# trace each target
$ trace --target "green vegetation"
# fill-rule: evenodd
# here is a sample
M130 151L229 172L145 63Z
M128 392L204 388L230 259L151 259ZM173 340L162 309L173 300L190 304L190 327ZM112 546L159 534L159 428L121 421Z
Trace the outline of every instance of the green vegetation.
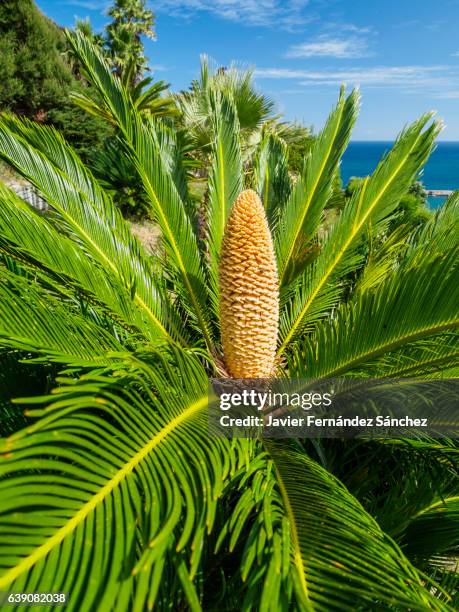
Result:
M215 137L215 127L212 121L212 101L210 93L217 91L232 98L240 128L243 159L249 159L264 136L271 134L291 149L292 159L290 169L299 170L303 164L298 158L306 153L312 141L311 134L308 129L298 125L282 122L280 116L274 114L274 103L269 97L257 91L253 83L253 71L232 65L228 68L211 66L207 57L202 56L200 78L193 81L189 90L177 96L177 103L180 110L179 123L185 134L190 148L202 168L206 167L210 150Z
M1 51L0 76L2 84L0 91L0 106L31 118L42 119L52 109L58 107L66 100L66 94L73 80L62 56L65 49L65 37L57 26L40 13L32 0L6 0L0 4L0 47Z
M394 211L394 217L389 226L389 232L395 231L400 225L406 226L409 230L412 230L428 221L432 215L427 205L427 195L421 182L415 181L402 197L398 206ZM361 188L365 179L357 177L352 177L345 188L344 195L346 199L352 198L357 191Z
M87 159L90 151L99 148L110 131L105 122L97 121L86 113L80 111L70 100L70 91L75 90L84 90L84 84L75 80L65 60L66 43L64 34L58 27L41 13L32 0L6 0L0 4L0 77L2 84L0 91L0 110L8 110L43 123L53 125L62 132L70 143Z
M154 23L155 21L153 13L145 8L145 0L115 0L114 5L109 9L108 14L112 19L107 28L107 46L108 54L118 75L128 74L133 84L142 79L144 72L147 67L147 59L144 54L144 47L141 39L141 35L151 39L155 39Z
M440 127L428 113L404 130L390 152L341 205L326 211L336 191L339 165L358 114L359 94L342 92L322 131L314 138L298 177L290 176L287 145L267 107L254 123L243 123L234 90L218 86L228 75L215 75L206 90L204 126L211 135L201 173L204 185L198 207L189 195L196 178L188 166L194 154L168 120L155 118L140 109L130 84L119 78L99 47L79 32L68 37L72 52L95 95L97 107L117 133L111 145L122 163L135 168L144 205L161 232L161 249L149 254L133 236L108 190L54 128L5 115L0 122L0 157L39 191L52 208L51 214L39 214L5 186L0 189L0 378L9 382L0 386L0 591L69 592L69 611L220 610L335 610L454 611L459 607L459 520L458 487L459 446L454 439L300 440L229 440L208 435L208 379L223 371L218 270L225 222L240 191L253 186L260 194L274 243L280 290L278 358L280 373L293 378L373 377L380 378L457 376L459 281L458 193L419 228L404 224L389 236L388 226L431 152Z

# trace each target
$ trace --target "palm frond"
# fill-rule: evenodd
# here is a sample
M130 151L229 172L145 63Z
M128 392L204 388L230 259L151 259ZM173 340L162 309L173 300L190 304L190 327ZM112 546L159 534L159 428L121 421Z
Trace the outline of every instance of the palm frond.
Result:
M239 138L239 125L233 102L226 96L213 91L209 93L212 111L213 129L215 140L212 144L212 162L209 180L208 207L206 214L208 230L209 250L212 290L213 288L215 312L218 313L218 267L221 244L226 223L232 206L236 198L243 189L242 176L242 163Z
M439 255L426 262L422 268L402 268L383 282L374 290L365 292L339 311L334 321L319 324L316 332L297 354L291 375L314 377L331 377L351 374L368 376L407 375L410 367L414 367L413 373L420 372L430 364L441 372L442 364L450 365L457 357L457 330L459 323L459 281L458 248L445 255Z
M75 242L50 223L48 217L41 214L23 201L10 190L0 185L0 251L4 252L32 273L35 281L61 295L76 300L84 300L125 329L153 344L164 343L164 335L151 324L151 319L133 297L132 288L128 290L110 270L104 269L81 249L75 248ZM183 329L168 311L167 301L158 281L151 287L154 278L145 277L148 282L145 288L150 290L150 301L162 294L162 320L166 322L174 337L186 344L187 340Z
M152 122L152 128L157 134L159 149L161 153L163 162L170 173L173 181L186 210L188 216L191 221L193 227L197 227L197 217L195 208L190 200L187 177L186 157L187 151L186 138L183 133L176 130L175 127L162 123L160 129L156 129L157 122Z
M405 553L418 562L429 563L435 563L435 559L440 565L443 558L449 558L454 568L459 552L459 495L446 497L438 500L416 513L400 538Z
M80 93L73 94L74 101L82 108L88 112L97 116L102 116L108 121L118 126L129 136L131 125L131 115L134 105L130 95L120 80L114 76L109 64L104 58L100 49L82 31L73 31L66 30L67 41L73 53L81 64L81 68L88 80L95 89L100 97L100 103L96 103L93 99Z
M359 96L356 90L346 98L342 89L336 108L332 111L322 132L317 136L305 161L304 170L294 188L281 216L274 236L278 261L281 288L290 280L295 261L302 258L302 252L315 234L324 208L332 193L333 179L342 155L348 143L352 129L357 117L359 102Z
M132 161L138 173L149 202L154 219L160 226L165 247L170 258L170 265L175 268L178 282L182 284L181 297L192 323L196 325L203 334L208 348L212 349L213 345L207 309L208 292L202 262L192 221L188 216L185 205L169 170L170 154L165 148L166 138L161 135L166 128L158 123L145 122L133 104L128 93L112 73L109 65L95 46L80 33L67 34L73 51L83 66L91 83L97 90L106 107L110 110L130 150Z
M267 131L260 143L256 152L253 173L253 188L260 196L267 213L267 215L271 228L274 228L288 200L292 187L291 180L288 173L287 156L287 147L276 135Z
M393 541L383 532L375 521L337 479L305 454L282 442L265 441L265 445L273 461L292 535L292 555L296 571L295 590L304 610L354 610L362 606L397 607L414 610L446 610L451 609L432 595L424 577L415 569Z
M54 298L47 292L40 289L32 280L10 273L3 268L0 279L0 341L3 346L40 355L48 361L66 364L75 367L96 367L110 364L109 354L124 350L123 345L112 335L83 316L78 310L78 304L73 304L73 309Z
M227 588L229 598L235 593L234 607L257 610L268 609L272 606L285 610L292 609L295 603L292 578L293 569L290 560L291 541L290 526L284 512L282 499L277 487L273 466L268 454L259 449L255 457L248 465L241 468L233 475L229 487L225 490L223 503L229 503L233 509L231 514L222 526L216 545L216 553L227 551L241 559L239 571L235 574ZM243 584L243 595L240 591ZM243 597L242 607L240 602Z
M59 230L65 232L86 255L110 272L150 321L150 325L167 339L171 337L164 323L164 316L161 312L161 301L153 284L154 272L142 247L132 235L128 226L112 202L101 190L70 148L54 130L29 124L25 126L25 138L19 135L20 123L16 121L14 131L10 130L7 123L0 122L0 156L36 187L55 212L48 218ZM43 152L30 144L32 130L38 131ZM33 138L38 145L38 139L36 134ZM50 150L50 159L46 156Z
M208 438L205 422L207 379L197 362L177 353L172 359L181 369L172 368L167 359L154 358L155 366L125 355L113 369L89 374L76 381L62 379L58 394L47 399L48 407L29 411L30 415L42 418L28 428L0 441L1 465L0 528L3 544L0 583L2 588L67 592L71 585L72 595L68 609L105 609L115 604L122 609L142 610L156 601L188 601L191 608L196 607L196 591L191 581L201 554L205 531L212 529L216 503L229 470L228 445L224 440ZM163 570L166 556L180 575L180 581Z
M408 241L406 255L406 260L402 262L404 265L417 266L421 265L426 252L430 253L441 252L447 252L459 244L459 191L455 191L447 200L424 225L421 225L410 237Z
M368 252L365 265L357 280L355 290L358 292L363 292L374 288L388 276L397 266L399 261L404 255L409 234L406 227L402 225L392 232L389 236L384 238L382 242L371 235L371 231L368 232Z
M395 208L431 152L435 138L442 127L435 122L426 128L431 116L427 114L403 131L391 151L380 163L371 177L366 179L322 242L320 253L312 266L312 270L306 270L301 285L295 287L296 296L287 303L281 316L281 343L278 354L283 353L291 342L295 340L308 325L313 326L324 316L344 288L335 281L339 276L343 276L356 269L362 262L362 255L355 250L364 230L370 228L372 232L377 233L379 223L383 225Z
M184 304L189 307L187 311L191 320L202 333L208 348L212 349L213 343L207 306L209 294L204 271L204 267L193 225L186 213L186 209L164 161L161 146L163 140L158 136L163 128L157 124L154 130L151 124L137 123L133 144L133 161L137 169L150 203L153 216L161 229L164 246L169 257L169 266L176 274L177 289L182 286L180 296Z

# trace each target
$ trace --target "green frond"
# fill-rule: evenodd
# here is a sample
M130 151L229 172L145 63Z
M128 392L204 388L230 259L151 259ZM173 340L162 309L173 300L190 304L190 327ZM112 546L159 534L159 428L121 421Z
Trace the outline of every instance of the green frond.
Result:
M366 179L361 187L347 205L330 231L321 242L319 254L312 266L312 271L307 270L295 297L285 307L281 317L281 344L278 351L281 355L293 341L299 337L312 318L313 323L328 311L317 307L317 301L324 301L324 305L328 307L330 301L323 298L331 293L337 298L343 287L339 280L362 264L362 255L355 249L363 232L370 229L372 233L377 234L379 224L384 225L386 219L391 214L427 159L432 149L434 141L441 127L439 124L433 123L426 128L431 118L429 113L404 130L390 152L379 164L372 176Z
M80 94L73 94L74 101L85 110L93 114L100 113L99 108L103 109L105 118L122 129L129 138L131 127L131 115L135 106L131 97L127 92L120 79L116 78L113 74L110 66L102 54L101 50L83 33L77 30L73 31L66 30L67 41L78 60L88 80L95 88L100 97L100 102L95 109L93 99Z
M377 236L374 240L370 231L368 249L369 251L367 256L365 265L357 281L355 291L362 292L375 288L379 283L384 281L391 272L396 269L399 261L405 253L408 235L406 227L401 226L394 230L381 244Z
M167 138L161 135L166 128L159 123L145 122L120 82L112 73L109 65L90 41L77 32L68 35L73 51L81 63L103 102L112 114L130 151L132 162L138 173L149 202L152 215L160 227L164 244L170 259L170 265L176 270L176 279L181 285L180 296L192 323L202 332L208 348L213 348L207 304L208 295L203 266L192 221L189 216L176 184L169 170L170 152L164 150Z
M234 201L243 189L242 172L242 162L239 138L239 124L234 104L227 96L211 91L209 95L212 112L213 130L215 137L212 147L212 162L209 179L209 188L206 215L207 225L212 289L214 294L214 302L215 312L218 313L218 269L220 250L227 219Z
M216 546L216 553L227 551L241 559L239 571L232 576L228 589L228 597L235 593L234 606L245 610L292 609L294 605L294 597L292 577L293 568L290 561L291 539L289 523L285 515L281 496L277 488L272 462L267 454L260 449L249 465L241 468L233 475L229 486L224 493L223 503L231 504L232 512L222 527Z
M411 235L407 245L406 258L402 265L421 266L426 255L430 257L432 253L446 252L456 247L459 243L459 191L455 191L447 200L432 216L426 223L419 228Z
M274 236L278 263L281 288L289 282L295 272L297 259L301 262L304 250L311 241L316 233L322 212L332 193L333 180L343 153L348 143L352 129L357 117L359 105L358 91L354 91L346 98L342 89L336 108L331 113L323 130L316 138L306 159L303 172L293 189L282 214Z
M436 559L441 565L442 559L449 558L452 566L456 563L459 552L459 494L438 500L417 512L399 539L406 554L418 562L435 564ZM455 474L458 479L459 475Z
M187 178L186 156L187 150L186 139L183 134L165 123L161 123L160 129L156 129L158 122L151 122L153 131L156 131L156 135L158 139L158 144L162 159L165 166L170 173L173 181L186 210L188 216L192 223L193 227L197 227L197 217L195 208L190 199Z
M104 107L99 104L88 95L81 92L71 92L70 96L73 102L80 108L89 114L110 124L116 127L116 121L112 114Z
M393 148L339 212L324 210L334 205L339 165L357 115L359 93L342 93L322 132L313 140L305 128L281 124L269 99L254 90L251 70L213 69L203 60L200 80L173 99L182 112L178 124L163 118L172 111L172 99L163 96L166 84L144 80L133 86L133 66L126 65L121 79L89 38L78 32L67 34L71 51L88 82L87 94L74 98L81 107L111 123L114 136L90 171L55 129L6 115L0 117L0 157L13 167L50 206L41 214L6 186L0 186L0 432L0 591L69 593L68 611L233 610L268 612L354 610L452 611L458 607L457 559L459 552L459 441L449 438L248 440L217 437L207 424L209 377L220 369L215 345L219 322L217 271L223 232L233 202L246 183L262 196L273 234L281 279L278 376L314 380L344 376L343 386L358 384L357 378L426 378L432 399L441 404L436 389L458 374L459 274L458 192L414 231L392 227L400 202L428 157L440 127L426 115L403 131ZM160 233L160 245L153 255L146 252L115 205L116 182L132 185ZM289 141L309 149L299 178L288 175ZM196 184L189 193L190 167L200 188L209 177L200 211Z
M339 311L334 321L319 324L316 332L297 353L291 375L315 378L332 377L352 374L358 376L408 375L428 370L429 362L435 371L441 371L443 365L449 366L457 357L457 331L459 324L459 267L458 248L445 255L440 255L425 264L422 268L402 268L377 286L375 290L365 292Z
M176 281L182 285L181 298L188 308L187 312L195 326L201 331L209 348L213 347L207 303L209 294L206 282L203 263L193 226L176 186L162 156L161 147L162 140L159 135L164 128L158 124L154 127L150 124L136 122L133 143L133 161L137 169L150 204L153 217L161 229L163 243L169 258L169 266L176 275Z
M149 77L142 80L132 88L131 93L135 106L140 112L144 112L150 117L169 117L177 114L177 109L173 98L169 95L164 96L160 95L168 90L169 86L166 82L162 80L152 83L152 78Z
M5 187L0 186L0 251L7 254L33 274L36 281L47 287L52 287L54 292L76 301L84 300L125 329L155 344L164 342L164 335L151 324L151 319L133 297L131 289L120 283L118 276L99 265L81 249L75 247L75 242L49 222L49 217L42 215ZM150 293L149 303L153 303L156 294L158 317L161 312L163 322L170 321L169 329L173 330L174 337L183 338L183 331L177 322L173 325L174 317L169 313L164 293L162 298L158 295L160 288L152 272L152 276L145 275L145 290Z
M3 269L0 275L0 341L2 346L17 350L26 351L42 356L44 360L70 365L74 367L97 367L109 364L111 360L109 354L124 350L123 346L116 338L101 327L88 320L78 312L78 304L68 305L54 298L47 292L41 289L30 279L15 275Z
M195 603L190 591L193 569L201 554L205 532L212 528L216 507L229 467L227 441L207 437L205 413L207 406L207 378L197 363L177 353L171 357L179 369L172 368L166 359L155 358L154 366L125 355L110 372L89 374L76 381L62 379L58 394L47 399L48 407L29 411L30 416L41 418L26 429L0 440L1 465L0 494L2 548L0 585L2 589L64 592L73 591L68 606L69 610L105 609L115 604L122 609L142 610L160 600ZM181 586L163 569L166 556L181 575Z
M54 130L26 124L24 137L18 135L21 124L17 121L13 132L6 123L0 122L0 156L10 164L23 176L35 186L53 210L49 218L58 231L63 232L89 257L114 277L149 320L156 333L171 341L171 335L162 320L161 303L153 283L155 274L141 245L131 234L129 227L111 201L100 189L70 148ZM37 129L43 151L32 146L30 133ZM37 135L32 137L38 146Z
M352 611L361 607L375 606L417 610L451 610L431 594L423 576L414 568L398 547L380 528L376 522L336 478L306 455L293 447L278 441L264 441L265 445L273 461L287 516L290 523L292 535L292 559L296 569L295 591L303 610L327 611L333 609Z
M255 159L253 171L252 187L260 196L267 213L267 215L271 228L274 228L288 200L292 187L292 183L289 175L287 161L287 147L276 135L268 131L264 135L255 153Z

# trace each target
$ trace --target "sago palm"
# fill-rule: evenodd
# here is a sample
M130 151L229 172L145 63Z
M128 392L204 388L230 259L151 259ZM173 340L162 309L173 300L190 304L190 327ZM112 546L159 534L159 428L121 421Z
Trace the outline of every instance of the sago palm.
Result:
M100 54L79 34L70 42L120 131L121 150L135 165L162 236L162 250L152 258L143 251L108 195L61 137L52 129L4 116L0 128L0 156L31 182L51 207L46 215L38 213L4 186L0 193L0 311L2 418L5 435L0 441L0 591L69 593L68 610L181 610L454 610L458 605L456 564L459 540L458 445L451 439L315 440L278 441L211 437L207 428L208 379L216 375L246 375L240 364L254 366L248 373L268 375L272 365L281 374L297 378L447 376L457 375L458 271L458 195L454 195L422 230L408 236L394 249L384 248L384 236L393 211L425 162L440 128L428 114L409 126L326 232L322 216L357 114L358 96L342 94L307 158L302 175L292 185L287 174L272 188L283 154L276 148L259 156L256 187L262 203L253 192L244 193L231 209L244 188L237 117L232 100L214 91L213 108L216 131L209 179L205 240L199 239L196 212L190 201L180 149L171 130L141 115ZM260 317L258 334L250 317L231 320L237 298ZM264 264L265 284L247 283L254 271L248 252ZM241 267L238 282L233 271L246 260L247 279ZM261 353L258 335L267 335Z

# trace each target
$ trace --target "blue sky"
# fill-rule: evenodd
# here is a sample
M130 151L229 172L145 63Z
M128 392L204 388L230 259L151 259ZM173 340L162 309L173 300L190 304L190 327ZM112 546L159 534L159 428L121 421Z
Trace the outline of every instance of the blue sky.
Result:
M233 61L254 67L258 87L275 99L277 110L290 119L295 119L319 129L337 97L340 82L360 86L362 93L362 111L353 135L353 140L392 140L405 124L427 110L436 109L447 125L441 139L459 141L459 40L457 36L459 21L459 0L266 0L155 0L147 4L157 15L157 42L147 41L146 48L155 76L168 81L173 90L185 89L198 73L200 54L207 53L220 65L228 66ZM38 4L44 12L61 25L72 26L76 17L90 17L95 28L101 29L107 20L104 11L110 3L103 0L39 0Z

